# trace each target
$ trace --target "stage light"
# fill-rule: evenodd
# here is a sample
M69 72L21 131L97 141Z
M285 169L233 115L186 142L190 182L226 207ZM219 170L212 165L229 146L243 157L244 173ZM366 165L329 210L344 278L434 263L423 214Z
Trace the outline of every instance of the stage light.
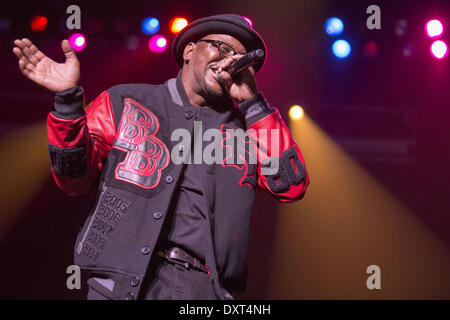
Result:
M303 120L289 123L292 136L303 152L311 182L302 200L280 206L271 241L271 262L267 279L267 299L355 299L374 299L373 290L361 290L367 280L361 276L365 271L357 271L361 265L368 266L367 260L375 259L378 266L390 266L389 275L396 275L389 290L378 290L377 299L424 299L437 296L448 299L449 282L442 280L448 278L450 267L450 255L447 242L412 210L390 192L388 187L377 179L355 156L351 154L336 136L332 136L305 114ZM366 148L372 141L361 144ZM350 239L358 239L357 245ZM434 270L424 276L427 270ZM298 272L286 272L290 270L298 270ZM329 271L333 264L333 272Z
M49 158L47 148L46 121L43 121L30 126L26 126L17 130L11 130L10 133L2 134L0 141L0 150L9 150L1 155L0 162L0 174L2 181L0 188L0 242L4 241L6 236L14 231L15 223L20 221L20 213L26 213L25 208L41 191L49 177Z
M243 18L249 23L251 28L253 28L253 24L250 18L243 16L241 17Z
M378 46L376 42L372 41L369 41L365 43L364 48L364 52L367 57L375 57L378 53Z
M30 25L32 30L36 32L40 32L45 30L47 25L47 18L41 15L35 15L31 20Z
M302 107L298 105L294 105L290 108L289 113L289 115L292 120L300 120L304 115L304 111Z
M182 30L182 29L188 25L188 21L184 18L178 17L174 17L170 22L169 26L172 33L176 34Z
M428 37L432 38L436 38L442 35L443 31L443 27L442 23L438 20L436 19L432 19L434 20L430 20L426 23L425 30L425 31Z
M432 55L435 59L440 60L444 59L448 54L448 48L446 43L440 40L433 42L430 48L430 51Z
M85 47L86 43L86 39L85 38L82 34L78 33L75 33L70 36L68 40L73 49L77 52L82 51Z
M128 36L125 41L127 49L131 51L133 51L137 49L139 45L139 40L137 36Z
M413 56L414 52L414 47L412 43L407 43L403 48L402 52L405 57L409 58Z
M328 35L332 36L336 36L340 35L343 31L344 29L344 25L341 19L340 19L336 17L332 17L332 18L327 19L325 23L325 30Z
M162 36L160 35L156 35L151 37L148 43L149 50L155 53L161 53L165 51L167 47L167 40Z
M335 41L332 46L332 51L334 55L338 58L342 59L348 57L351 52L351 47L349 43L345 40L340 39Z
M148 17L144 19L141 24L141 28L143 33L148 35L152 35L158 32L160 28L160 23L158 19L152 17Z
M406 20L402 19L398 21L395 28L395 34L398 36L404 36L406 34L408 25Z

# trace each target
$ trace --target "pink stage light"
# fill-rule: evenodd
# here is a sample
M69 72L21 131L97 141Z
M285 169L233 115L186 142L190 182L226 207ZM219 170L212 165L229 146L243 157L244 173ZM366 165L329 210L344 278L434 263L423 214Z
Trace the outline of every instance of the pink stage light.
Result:
M430 51L433 57L438 60L441 60L447 57L448 53L448 49L447 44L443 41L439 40L433 42L430 48Z
M373 57L377 56L378 52L378 47L377 43L373 41L368 41L370 42L366 42L364 46L364 52L367 57Z
M438 20L437 19L433 19L428 21L425 26L425 31L428 37L432 38L436 38L442 35L443 31L443 27L442 23Z
M165 51L167 47L167 42L166 38L160 35L155 35L151 37L148 43L149 50L155 53L161 53Z
M82 51L85 47L86 43L86 39L85 38L82 34L78 33L75 33L70 36L68 40L73 49L77 52Z

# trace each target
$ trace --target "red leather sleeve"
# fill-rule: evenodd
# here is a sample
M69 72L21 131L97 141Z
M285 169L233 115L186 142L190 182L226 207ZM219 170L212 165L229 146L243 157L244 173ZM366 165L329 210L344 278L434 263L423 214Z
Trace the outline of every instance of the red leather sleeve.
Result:
M116 130L110 97L108 92L104 91L94 100L86 111L86 114L76 119L71 120L59 118L50 112L47 119L47 132L49 145L65 150L78 147L84 147L86 158L86 173L80 177L73 177L63 174L57 173L52 167L52 174L58 187L68 194L73 196L82 195L88 192L97 183L115 136Z
M289 129L281 117L280 112L276 109L266 116L250 125L248 129L254 129L254 133L250 135L257 140L260 151L258 153L258 186L272 195L280 202L285 203L299 200L303 197L310 182L310 178L306 169L305 161L299 148L292 136ZM278 173L274 175L266 175L262 174L262 164L266 159L272 157L278 157ZM260 133L262 129L266 129L266 137L262 138ZM275 130L274 135L271 130Z

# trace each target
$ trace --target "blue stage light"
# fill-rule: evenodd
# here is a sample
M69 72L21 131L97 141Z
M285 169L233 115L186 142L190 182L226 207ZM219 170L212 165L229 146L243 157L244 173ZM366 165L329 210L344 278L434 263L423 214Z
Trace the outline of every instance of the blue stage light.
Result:
M160 24L158 19L151 17L147 17L149 18L145 18L142 22L141 27L143 33L148 35L152 35L158 32L160 28Z
M336 17L332 17L332 18L327 19L325 23L325 30L328 35L332 36L336 36L341 35L344 29L344 25L342 20Z
M346 40L342 40L341 38L341 40L337 40L333 43L332 47L332 51L334 55L338 58L342 59L348 57L351 51L351 45Z

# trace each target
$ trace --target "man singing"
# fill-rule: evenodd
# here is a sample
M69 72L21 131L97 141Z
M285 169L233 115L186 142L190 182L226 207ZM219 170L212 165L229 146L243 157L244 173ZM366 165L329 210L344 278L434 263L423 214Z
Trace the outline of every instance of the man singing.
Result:
M77 265L88 273L89 299L233 299L234 294L244 291L246 286L249 227L255 190L265 190L283 204L303 198L310 181L301 152L276 108L270 107L256 86L254 75L263 66L263 60L236 74L230 74L227 69L251 50L266 49L264 42L245 19L235 14L222 14L193 21L177 35L173 43L173 54L181 69L177 76L161 85L137 84L118 85L104 91L84 110L83 90L78 84L80 69L79 61L67 40L61 42L66 59L65 63L57 63L46 56L28 39L16 40L13 51L19 60L19 68L25 76L54 93L54 105L47 118L48 144L52 174L58 186L69 195L83 195L94 187L98 190L96 200L76 240L74 258ZM203 150L208 143L202 135L209 128L222 135L216 143L224 153L221 162L173 161L179 158L191 160L196 148ZM174 138L174 132L181 129L189 133L193 140L183 144ZM237 143L227 143L240 137L231 135L236 129L250 132ZM254 148L258 149L256 162L252 162L249 155ZM275 163L277 169L269 174L263 171ZM244 153L238 146L249 147Z

